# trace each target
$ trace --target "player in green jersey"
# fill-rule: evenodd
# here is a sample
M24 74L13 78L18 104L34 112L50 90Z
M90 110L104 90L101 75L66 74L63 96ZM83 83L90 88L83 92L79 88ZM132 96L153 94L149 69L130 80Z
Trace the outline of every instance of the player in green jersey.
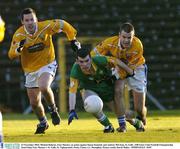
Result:
M70 78L69 97L69 111L70 111L69 115L68 124L70 124L74 118L78 119L77 113L75 111L76 98L76 94L77 90L80 90L83 101L85 101L88 96L94 95L98 96L102 99L103 103L106 103L114 112L114 80L122 77L117 73L112 73L112 70L121 69L122 69L126 70L127 74L133 75L133 70L128 67L121 61L115 58L110 57L100 56L91 57L88 49L81 49L77 51L77 60L75 64L73 66L71 70ZM101 111L97 113L93 113L93 117L94 115L98 121L105 127L104 130L105 133L114 132L114 129L112 125L105 114L104 114L102 110Z

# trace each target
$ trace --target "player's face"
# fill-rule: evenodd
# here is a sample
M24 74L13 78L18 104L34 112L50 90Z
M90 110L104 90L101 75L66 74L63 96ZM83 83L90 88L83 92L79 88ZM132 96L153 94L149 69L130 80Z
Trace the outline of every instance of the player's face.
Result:
M131 46L134 35L134 31L132 31L128 33L122 30L119 35L120 37L120 43L123 48L130 48Z
M35 14L31 13L27 14L24 14L23 17L22 23L25 27L27 31L31 34L34 34L36 30L37 26L37 18Z
M83 71L87 71L90 70L91 64L91 59L89 55L88 55L84 58L78 57L77 61L79 65Z

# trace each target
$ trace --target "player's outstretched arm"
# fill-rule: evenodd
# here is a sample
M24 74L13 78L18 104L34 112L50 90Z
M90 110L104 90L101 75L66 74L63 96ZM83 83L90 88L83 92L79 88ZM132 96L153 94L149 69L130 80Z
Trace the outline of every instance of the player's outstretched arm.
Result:
M132 69L125 64L125 63L118 59L116 59L118 66L125 70L129 75L134 75L134 73L133 69Z
M74 118L78 119L78 116L75 110L76 98L76 93L69 93L69 112L70 110L68 120L68 125L70 125L70 124Z
M80 43L76 38L77 31L76 30L73 26L64 20L62 21L61 19L61 22L63 22L63 29L62 30L66 35L71 44L71 47L74 52L75 52L79 49L81 48L81 44Z

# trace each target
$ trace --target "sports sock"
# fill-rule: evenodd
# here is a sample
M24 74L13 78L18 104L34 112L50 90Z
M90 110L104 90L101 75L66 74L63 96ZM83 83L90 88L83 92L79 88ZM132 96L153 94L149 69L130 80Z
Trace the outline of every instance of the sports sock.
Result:
M125 115L118 117L118 121L120 128L122 126L126 126L126 124Z
M103 114L98 120L102 125L106 127L107 126L111 125L110 121L109 120L105 114Z
M40 124L41 125L43 125L47 123L47 118L45 116L41 118L39 118Z

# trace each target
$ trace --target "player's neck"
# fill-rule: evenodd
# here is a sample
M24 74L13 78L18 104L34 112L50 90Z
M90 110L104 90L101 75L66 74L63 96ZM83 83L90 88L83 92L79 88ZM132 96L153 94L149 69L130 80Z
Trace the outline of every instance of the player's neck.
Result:
M84 72L82 73L89 74L93 75L95 72L94 68L92 66L92 64L90 68L85 70L86 69L82 70Z
M31 31L26 29L25 25L24 28L24 29L26 33L27 34L32 36L33 35L37 32L38 28L36 25L35 28L32 30Z

